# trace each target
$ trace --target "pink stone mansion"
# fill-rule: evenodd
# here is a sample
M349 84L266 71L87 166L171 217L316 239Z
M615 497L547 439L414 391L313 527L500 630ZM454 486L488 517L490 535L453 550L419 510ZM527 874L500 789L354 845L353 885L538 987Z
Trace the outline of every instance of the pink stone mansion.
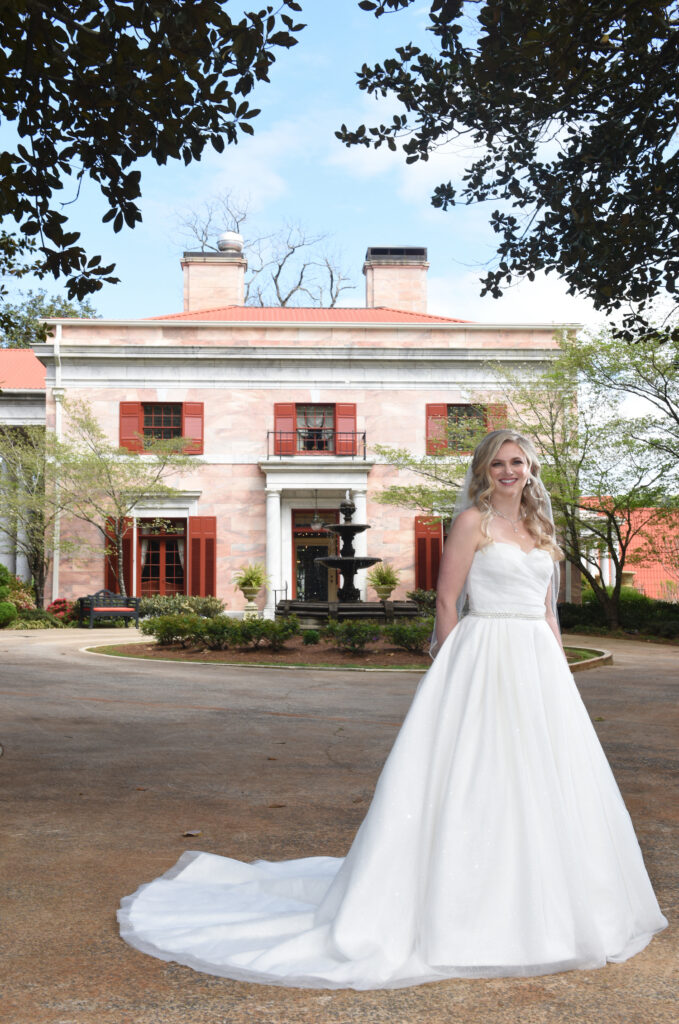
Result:
M29 368L16 372L9 387L0 352L0 372L4 377L0 416L4 422L43 422L57 432L63 429L62 399L85 397L112 441L137 450L144 435L185 437L190 443L192 469L170 481L177 494L136 508L129 525L124 552L127 589L131 594L214 594L224 599L230 612L239 612L245 600L232 584L232 574L248 562L264 562L272 584L259 600L269 616L280 597L334 600L338 580L315 567L314 558L334 550L335 538L317 525L337 519L339 504L349 489L357 507L354 521L372 524L357 540L357 554L375 554L401 570L397 599L410 589L435 585L442 530L413 511L377 503L374 496L388 484L408 479L375 455L375 443L423 453L440 443L442 424L480 394L487 396L489 413L497 402L497 386L487 364L497 360L523 373L539 368L557 346L556 332L572 325L471 323L427 312L427 250L419 247L370 247L365 259L366 304L359 308L250 307L243 304L246 261L236 236L227 236L225 251L183 254L183 311L143 320L51 320L49 342L34 348L44 371L44 391ZM85 563L56 559L46 597L75 597L118 582L102 551ZM167 532L158 532L157 520L168 524ZM11 567L11 551L0 556Z

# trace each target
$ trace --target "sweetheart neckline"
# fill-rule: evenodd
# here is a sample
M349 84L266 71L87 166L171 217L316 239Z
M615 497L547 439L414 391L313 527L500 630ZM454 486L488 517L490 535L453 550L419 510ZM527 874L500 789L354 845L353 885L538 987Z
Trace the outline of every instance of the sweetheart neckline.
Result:
M530 555L536 551L545 551L546 554L550 554L545 549L539 548L536 544L528 551L526 551L518 544L506 541L501 541L491 540L490 544L486 545L482 548L478 548L474 554L478 553L493 545L501 545L516 549L526 556Z

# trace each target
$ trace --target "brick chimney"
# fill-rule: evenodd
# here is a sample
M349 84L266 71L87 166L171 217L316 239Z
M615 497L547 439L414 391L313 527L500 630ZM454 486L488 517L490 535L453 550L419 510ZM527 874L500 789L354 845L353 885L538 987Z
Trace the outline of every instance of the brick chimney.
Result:
M414 312L427 312L426 274L429 266L427 259L427 249L420 247L394 247L371 247L367 249L363 269L366 279L366 307L371 308L383 306Z
M184 312L226 306L244 304L244 278L247 262L242 253L243 238L235 232L223 232L218 241L219 251L184 252L181 262L184 276Z

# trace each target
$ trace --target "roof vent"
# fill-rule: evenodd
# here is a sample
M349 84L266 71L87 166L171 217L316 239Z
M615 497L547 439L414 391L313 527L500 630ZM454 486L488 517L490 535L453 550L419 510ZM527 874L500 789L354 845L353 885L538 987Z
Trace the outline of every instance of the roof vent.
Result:
M366 261L371 261L376 260L380 262L414 262L419 263L427 261L427 249L423 247L399 246L370 246L366 252Z
M229 253L242 253L244 241L242 235L233 231L225 231L219 237L217 241L217 245L220 252Z

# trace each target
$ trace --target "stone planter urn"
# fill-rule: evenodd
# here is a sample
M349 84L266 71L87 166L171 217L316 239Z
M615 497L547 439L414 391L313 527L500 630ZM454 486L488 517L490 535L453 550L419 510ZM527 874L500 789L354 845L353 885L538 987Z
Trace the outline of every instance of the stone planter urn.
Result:
M246 604L243 615L244 620L245 619L259 618L259 610L254 600L262 587L250 586L244 586L240 588L246 599Z
M635 571L623 570L621 574L622 580L622 586L629 587L634 587L634 580L636 573Z
M242 567L234 574L233 581L245 596L247 602L244 611L244 619L259 618L259 611L254 600L260 591L270 580L263 565L256 563Z
M384 601L388 600L394 588L394 587L387 585L373 585L373 588L378 596L379 600Z

